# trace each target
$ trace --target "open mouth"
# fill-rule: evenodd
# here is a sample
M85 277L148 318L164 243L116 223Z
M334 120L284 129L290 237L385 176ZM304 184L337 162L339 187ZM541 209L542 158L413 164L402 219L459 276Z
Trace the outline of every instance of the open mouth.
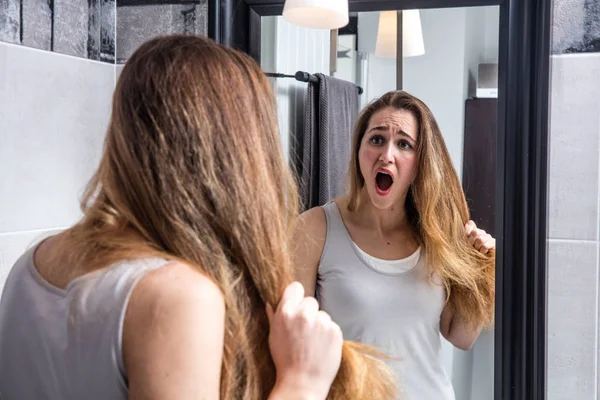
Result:
M390 174L383 171L378 171L376 177L376 190L378 194L384 196L388 194L391 190L393 183L393 179Z

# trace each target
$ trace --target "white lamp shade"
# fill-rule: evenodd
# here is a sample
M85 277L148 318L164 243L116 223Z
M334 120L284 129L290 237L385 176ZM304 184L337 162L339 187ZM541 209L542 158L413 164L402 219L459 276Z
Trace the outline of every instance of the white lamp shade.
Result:
M286 0L284 6L283 15L284 19L293 24L307 28L318 29L337 29L347 25L349 21L348 0Z
M410 57L422 55L425 53L421 23L419 10L402 10L402 18L402 37L403 57ZM397 11L385 11L380 13L375 55L379 57L395 58L397 50Z

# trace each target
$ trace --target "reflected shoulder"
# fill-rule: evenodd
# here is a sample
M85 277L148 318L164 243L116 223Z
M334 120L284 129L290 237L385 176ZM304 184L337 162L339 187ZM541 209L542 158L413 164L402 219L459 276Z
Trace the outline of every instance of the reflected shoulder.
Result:
M304 212L299 216L296 227L296 233L299 234L303 233L314 237L315 236L319 237L324 235L326 231L326 218L324 209L321 207L315 207Z

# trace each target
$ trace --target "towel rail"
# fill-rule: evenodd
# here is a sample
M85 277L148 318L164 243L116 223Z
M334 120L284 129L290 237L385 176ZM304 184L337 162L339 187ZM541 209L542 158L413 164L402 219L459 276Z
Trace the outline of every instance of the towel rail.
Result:
M280 78L294 78L298 81L304 82L317 83L319 82L319 78L315 75L302 71L298 71L293 75L286 74L280 73L270 73L268 72L264 74L269 77ZM357 86L358 92L359 95L363 93L363 89L359 86Z

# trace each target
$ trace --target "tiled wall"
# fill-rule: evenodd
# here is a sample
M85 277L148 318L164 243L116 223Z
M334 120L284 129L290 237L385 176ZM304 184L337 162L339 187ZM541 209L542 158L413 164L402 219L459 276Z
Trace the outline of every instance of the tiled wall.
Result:
M6 42L59 53L111 63L115 62L115 15L116 5L115 0L0 0L0 41Z
M600 218L600 194L599 190L600 160L600 0L554 0L553 53L552 57L550 135L548 254L548 358L547 392L549 400L598 400L598 321Z
M143 1L87 0L0 0L0 294L10 268L25 249L42 238L69 226L80 217L79 200L86 183L97 166L109 117L115 80L122 67L121 63L145 40L159 34L178 33L206 34L207 28L207 0L183 2L176 0L177 4L160 6L142 5Z
M124 63L136 48L146 40L152 37L172 33L193 33L206 36L207 28L207 18L208 12L206 0L194 0L196 1L182 2L178 1L173 4L149 5L130 5L125 1L119 1L117 9L117 63ZM139 4L137 0L134 4Z
M97 163L110 111L111 97L114 86L114 65L50 52L19 45L0 43L0 292L10 268L21 252L38 239L72 223L80 216L78 204L79 196Z
M205 35L207 31L207 0L175 0L169 5L167 1L145 0L38 0L0 0L0 41L110 63L123 63L142 42L154 36L172 33L192 33Z

